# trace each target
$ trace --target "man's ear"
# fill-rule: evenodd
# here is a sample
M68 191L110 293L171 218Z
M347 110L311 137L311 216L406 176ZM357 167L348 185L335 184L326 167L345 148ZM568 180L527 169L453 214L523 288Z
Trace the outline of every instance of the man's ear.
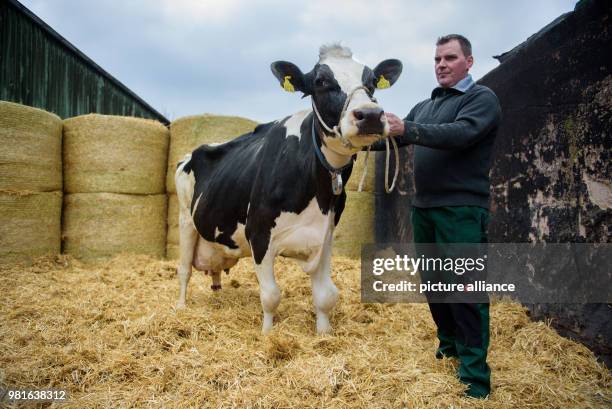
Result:
M382 89L387 88L393 85L399 77L402 71L403 66L400 60L394 59L387 59L378 64L373 71L376 78L375 82L378 89Z
M271 71L278 80L285 91L290 92L299 91L306 93L305 80L304 75L298 67L292 63L285 61L277 61L271 64Z

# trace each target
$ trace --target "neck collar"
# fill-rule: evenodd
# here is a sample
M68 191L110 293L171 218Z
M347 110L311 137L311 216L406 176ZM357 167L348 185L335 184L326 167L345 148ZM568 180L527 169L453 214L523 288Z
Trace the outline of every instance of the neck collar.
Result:
M332 190L335 195L339 195L343 189L343 185L342 178L341 174L344 170L353 165L352 160L349 161L349 163L339 168L333 167L326 159L317 143L317 135L315 127L315 117L313 114L312 123L312 140L315 153L320 162L326 170L330 173L332 180ZM321 143L323 143L323 139L321 137Z

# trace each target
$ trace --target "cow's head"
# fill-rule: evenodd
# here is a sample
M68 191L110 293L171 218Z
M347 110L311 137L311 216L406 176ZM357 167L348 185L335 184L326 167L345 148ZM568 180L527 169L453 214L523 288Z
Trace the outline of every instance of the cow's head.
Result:
M382 107L372 97L376 89L388 88L395 83L402 71L402 63L395 59L385 60L372 69L354 60L350 49L337 45L320 47L319 61L311 71L305 74L293 63L282 61L274 62L271 66L272 71L284 89L289 92L300 91L306 96L310 96L324 123L330 128L337 127L343 139L350 141L349 145L339 140L334 133L324 131L326 144L339 153L351 154L381 137L387 137L389 129ZM345 111L343 109L350 95L349 101Z

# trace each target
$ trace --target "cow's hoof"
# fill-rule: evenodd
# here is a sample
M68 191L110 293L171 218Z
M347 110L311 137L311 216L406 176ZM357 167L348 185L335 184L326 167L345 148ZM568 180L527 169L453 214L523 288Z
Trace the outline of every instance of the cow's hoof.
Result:
M178 302L176 305L176 310L179 310L186 309L186 304L183 302Z
M332 328L327 317L318 317L316 323L317 334L322 335L330 334L332 332Z
M262 334L266 334L270 333L273 328L273 315L268 313L264 313L262 328Z
M221 284L212 284L211 287L212 290L215 291L221 290L222 288Z

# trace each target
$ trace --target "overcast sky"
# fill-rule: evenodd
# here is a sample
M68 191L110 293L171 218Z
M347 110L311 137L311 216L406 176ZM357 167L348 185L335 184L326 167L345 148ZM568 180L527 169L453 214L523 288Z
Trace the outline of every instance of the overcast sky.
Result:
M513 48L563 13L573 10L576 1L562 0L445 0L422 1L412 0L308 0L304 1L248 0L19 0L27 7L69 41L170 120L193 114L208 113L243 116L262 122L274 120L310 106L309 100L283 91L269 70L270 62L288 59L307 73L318 60L318 49L321 44L340 41L352 49L355 57L372 68L386 58L399 58L404 64L403 74L392 88L376 93L385 110L404 116L415 103L427 97L436 84L433 72L433 56L436 38L441 34L462 33L472 41L475 61L472 74L476 80L499 64L492 57Z

